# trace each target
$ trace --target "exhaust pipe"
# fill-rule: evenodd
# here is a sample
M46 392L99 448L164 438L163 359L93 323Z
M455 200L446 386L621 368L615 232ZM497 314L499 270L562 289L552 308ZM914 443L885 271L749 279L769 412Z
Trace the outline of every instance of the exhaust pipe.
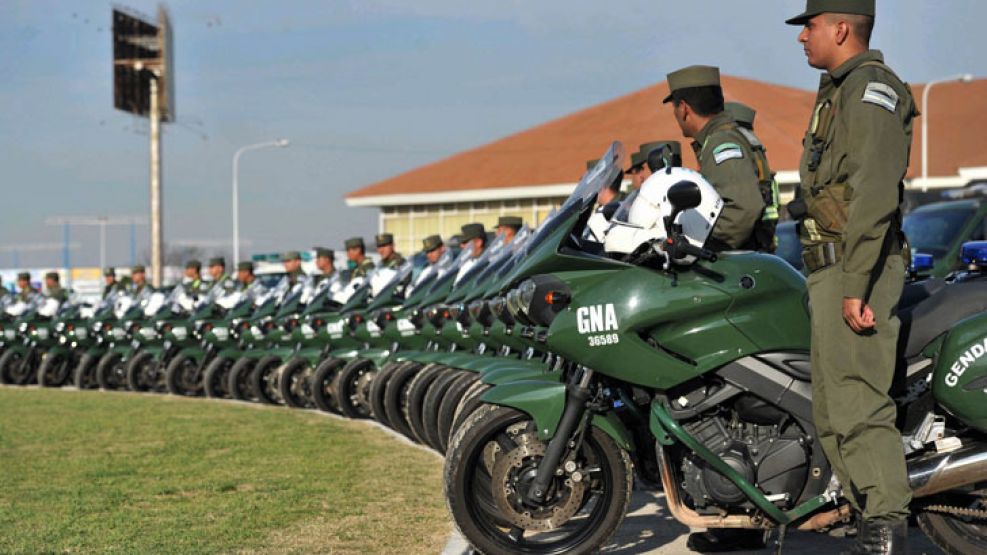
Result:
M932 453L907 462L909 483L912 489L913 497L917 498L931 495L959 487L987 480L987 445L977 442L946 453Z

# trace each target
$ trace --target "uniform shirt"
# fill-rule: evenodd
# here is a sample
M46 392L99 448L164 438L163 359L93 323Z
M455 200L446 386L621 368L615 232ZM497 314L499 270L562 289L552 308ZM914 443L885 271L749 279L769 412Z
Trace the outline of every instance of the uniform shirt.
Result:
M390 257L381 260L381 264L383 268L395 268L405 263L405 259L400 253L394 252Z
M842 242L843 252L844 297L863 298L869 284L872 270L880 257L889 228L899 209L900 186L907 170L911 142L912 120L917 114L910 89L886 68L872 64L884 62L880 51L870 50L852 58L831 72L822 75L813 117L804 140L804 150L800 166L800 194L805 200L817 195L837 195L837 206L846 211L841 220L810 205L808 216L799 228L802 244L808 246L826 242ZM811 171L813 132L820 122L823 106L828 102L832 108L832 119L825 137L819 137L823 148L815 172Z
M317 285L323 281L332 278L336 273L335 269L327 273L320 273L312 275L313 284Z
M375 265L370 258L364 258L357 266L353 271L352 276L353 278L364 277L368 274L370 270L374 269Z
M756 223L761 217L765 204L759 189L758 174L753 153L746 139L738 130L736 123L728 113L722 112L711 118L696 137L692 145L699 162L699 171L713 186L722 198L724 207L710 236L733 249L743 248L751 237Z
M33 300L33 299L40 294L32 288L28 287L27 289L23 289L18 292L17 297L19 301L27 303Z
M56 299L61 303L66 301L69 295L67 290L59 286L49 289L46 293L46 297Z
M290 286L292 287L300 282L304 282L306 278L305 274L299 269L294 271L293 271L286 274L286 277Z
M121 284L115 281L113 283L104 286L102 295L102 299L106 299L112 292L118 291L122 289Z
M233 291L237 289L237 283L228 275L224 275L213 281L209 287L210 292L217 287L223 290L214 292L217 297L225 293Z

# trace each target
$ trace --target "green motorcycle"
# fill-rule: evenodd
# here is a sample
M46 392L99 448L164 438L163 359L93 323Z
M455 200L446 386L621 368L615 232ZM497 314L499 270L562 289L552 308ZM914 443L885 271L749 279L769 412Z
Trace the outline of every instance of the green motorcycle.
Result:
M658 468L671 515L685 525L698 528L828 528L846 520L850 512L814 434L809 379L809 323L804 278L776 256L745 252L712 253L703 249L697 227L709 229L717 214L715 193L696 172L668 169L664 196L653 227L625 225L604 243L588 241L581 232L600 186L621 171L621 147L616 143L547 225L533 238L526 257L514 268L503 291L506 311L515 322L546 329L535 339L561 358L558 373L499 384L482 395L483 404L466 417L450 441L444 472L446 500L458 529L480 553L589 553L601 548L618 528L628 508L634 468ZM987 514L982 493L987 474L987 406L981 398L986 387L987 281L973 279L948 286L903 308L902 368L905 388L898 398L915 514L926 533L950 553L984 552L987 543L980 524ZM647 236L633 248L610 249L610 238Z
M15 301L6 307L5 312L10 320L5 329L5 338L10 337L6 342L0 359L0 383L11 385L25 385L37 383L38 371L43 364L47 350L54 344L54 322L62 303L53 298L36 295L27 301ZM9 331L15 332L11 337Z

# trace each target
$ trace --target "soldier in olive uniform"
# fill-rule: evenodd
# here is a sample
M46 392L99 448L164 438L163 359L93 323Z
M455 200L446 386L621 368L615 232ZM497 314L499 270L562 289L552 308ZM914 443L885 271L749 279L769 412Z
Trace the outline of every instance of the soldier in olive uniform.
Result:
M222 257L214 257L208 261L208 271L212 280L209 286L210 291L217 287L226 292L232 291L236 289L236 283L226 272L225 259ZM221 295L222 291L216 291L214 295Z
M499 218L495 233L504 235L504 244L508 245L513 241L523 224L522 218L515 216L501 216Z
M913 118L918 115L910 89L884 62L881 52L868 49L874 22L875 0L808 0L806 11L786 23L804 26L799 36L810 66L824 71L804 145L797 198L789 208L799 223L812 317L812 381L814 422L822 445L847 498L863 518L853 553L905 553L911 490L908 483L902 440L896 425L896 405L888 393L894 372L899 323L895 309L904 284L905 264L900 205L909 158Z
M199 294L204 293L206 289L201 276L201 261L193 259L186 262L182 284L188 294L197 299Z
M10 291L4 286L3 285L2 281L2 277L0 277L0 299L4 298L10 294Z
M726 111L737 123L740 133L744 135L753 149L753 153L759 172L759 183L762 195L766 205L760 221L755 228L756 249L774 252L776 245L775 232L779 218L780 200L778 186L774 173L770 173L765 147L755 133L754 126L756 111L751 107L739 102L726 102L724 106Z
M375 236L377 251L380 257L380 263L383 268L394 268L399 266L405 262L404 257L395 251L393 234L388 233L382 233Z
M150 295L153 291L153 287L146 283L146 269L144 265L137 264L131 268L131 278L130 293L135 299L139 300Z
M444 243L439 235L433 235L426 237L423 241L423 252L425 252L429 264L435 264L439 261L446 250Z
M694 139L692 145L700 166L699 171L717 190L723 199L724 207L706 246L716 250L757 248L754 242L754 227L761 218L766 204L760 190L760 174L752 146L729 114L725 113L718 68L707 66L690 66L667 75L670 93L663 102L673 102L674 116L685 137ZM764 168L764 173L770 176L770 169Z
M323 247L315 247L315 263L318 273L312 276L316 284L335 275L334 260L334 252L330 249Z
M301 267L301 254L297 251L288 251L282 256L282 260L286 274L286 279L291 287L305 280L305 275Z
M264 286L256 277L254 273L254 264L250 261L242 261L237 264L236 286L239 290L244 292L248 299L255 300L267 290Z
M27 303L34 299L39 294L31 285L31 276L29 272L22 272L17 275L17 288L18 286L17 300Z
M61 286L60 281L60 277L58 273L54 271L51 271L45 274L46 297L56 299L60 303L64 302L68 299L69 295L68 291Z
M486 247L487 237L483 224L479 223L470 223L462 226L460 237L462 248L471 250L472 254L471 258L476 259L482 254Z
M354 237L344 241L348 262L348 267L351 269L353 278L364 277L375 267L374 263L366 256L364 242L361 237Z
M102 296L103 300L111 294L121 289L120 284L116 279L116 274L114 268L108 267L103 269L104 285Z

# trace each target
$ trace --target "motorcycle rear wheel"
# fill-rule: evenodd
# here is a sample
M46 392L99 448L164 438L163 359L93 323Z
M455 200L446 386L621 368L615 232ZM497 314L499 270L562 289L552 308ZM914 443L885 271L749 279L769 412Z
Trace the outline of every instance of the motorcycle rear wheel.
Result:
M458 530L478 551L486 553L566 554L587 554L597 552L619 528L629 506L633 475L629 457L608 435L593 426L589 429L574 460L585 473L579 476L564 473L553 481L547 503L537 506L523 500L524 484L532 475L547 443L537 439L537 431L530 417L514 409L492 405L483 405L469 416L450 441L444 469L444 490L446 501Z
M978 519L931 511L922 511L917 516L919 527L936 545L949 555L964 555L974 553L987 553L987 521ZM984 511L987 507L987 492L983 490L968 495L946 493L941 499L943 505Z

